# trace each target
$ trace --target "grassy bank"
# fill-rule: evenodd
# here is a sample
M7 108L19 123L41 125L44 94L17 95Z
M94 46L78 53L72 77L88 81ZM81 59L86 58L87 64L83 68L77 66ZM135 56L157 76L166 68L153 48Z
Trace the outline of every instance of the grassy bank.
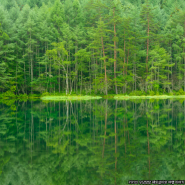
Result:
M83 96L84 95L80 96L45 96L41 97L41 100L52 100L56 101L67 100L87 100L96 99L100 99L103 97L97 96L85 96L87 95Z
M172 98L176 99L177 98L182 98L180 99L184 98L185 100L185 95L175 95L171 96L167 95L161 95L147 96L130 96L126 95L128 96L124 95L126 96L122 95L117 95L113 97L115 98L114 99L120 100L129 99L165 99Z
M141 91L134 91L128 94L110 94L106 95L100 94L88 94L88 95L84 93L80 94L74 94L76 93L66 95L63 91L63 93L59 93L57 92L53 93L45 92L41 94L16 94L15 89L12 88L12 89L1 94L0 95L0 99L1 101L6 100L10 100L10 99L27 101L28 100L35 100L39 99L44 100L53 100L57 101L66 100L81 100L100 99L102 98L107 99L115 99L119 100L124 99L158 99L177 98L181 99L185 98L185 93L181 88L180 90L176 92L174 91L169 93L155 92L151 91L147 92Z

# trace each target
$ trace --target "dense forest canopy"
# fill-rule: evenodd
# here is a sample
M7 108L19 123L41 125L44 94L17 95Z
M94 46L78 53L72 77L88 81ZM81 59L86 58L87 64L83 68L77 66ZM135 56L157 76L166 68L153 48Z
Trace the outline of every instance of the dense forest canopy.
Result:
M138 92L161 93L177 91L185 91L185 0L179 0L90 0L7 0L9 1L0 0L0 91L3 92L14 89L17 94L30 93L56 92L88 94L94 93L111 94L129 93Z

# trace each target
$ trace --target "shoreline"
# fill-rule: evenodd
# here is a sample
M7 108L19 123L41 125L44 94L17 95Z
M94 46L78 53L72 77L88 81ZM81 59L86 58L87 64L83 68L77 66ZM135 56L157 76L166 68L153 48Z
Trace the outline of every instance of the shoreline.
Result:
M173 98L171 99L176 98L184 98L185 100L185 95L171 95L173 96L165 95L161 95L147 96L122 96L116 95L118 96L114 96L114 99L121 99L119 100L124 99L164 99Z
M64 100L62 101L69 100L87 100L98 99L102 99L102 97L100 96L95 96L84 95L80 96L44 96L39 98L42 100L47 100L45 101L50 100Z
M106 95L41 95L39 94L27 95L19 94L21 95L7 96L0 96L0 99L4 100L8 100L12 99L17 100L31 100L35 99L48 100L83 100L100 99L112 99L117 100L134 99L185 99L185 95L152 95L154 96L148 95L137 96L121 95L122 94L118 95L114 94Z

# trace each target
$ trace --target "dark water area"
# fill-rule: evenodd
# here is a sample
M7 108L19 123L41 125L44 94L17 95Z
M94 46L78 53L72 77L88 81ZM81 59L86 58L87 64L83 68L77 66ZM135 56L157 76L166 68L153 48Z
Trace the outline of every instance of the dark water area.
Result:
M101 99L102 100L80 101L43 102L39 101L15 102L7 100L0 104L0 185L56 185L121 185L128 184L128 180L185 180L185 110L184 100L129 100L121 101Z

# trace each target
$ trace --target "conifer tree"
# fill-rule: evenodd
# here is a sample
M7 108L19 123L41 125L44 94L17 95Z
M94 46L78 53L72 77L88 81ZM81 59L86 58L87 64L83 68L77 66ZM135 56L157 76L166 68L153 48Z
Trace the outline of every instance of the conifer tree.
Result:
M141 22L145 31L146 31L146 36L143 37L146 38L146 77L148 74L148 67L149 53L151 42L150 44L151 39L154 35L154 33L157 29L157 25L154 21L154 16L152 12L152 8L148 0L145 0L145 2L142 6L141 15L140 13L141 21ZM146 86L146 91L147 89L147 84Z

